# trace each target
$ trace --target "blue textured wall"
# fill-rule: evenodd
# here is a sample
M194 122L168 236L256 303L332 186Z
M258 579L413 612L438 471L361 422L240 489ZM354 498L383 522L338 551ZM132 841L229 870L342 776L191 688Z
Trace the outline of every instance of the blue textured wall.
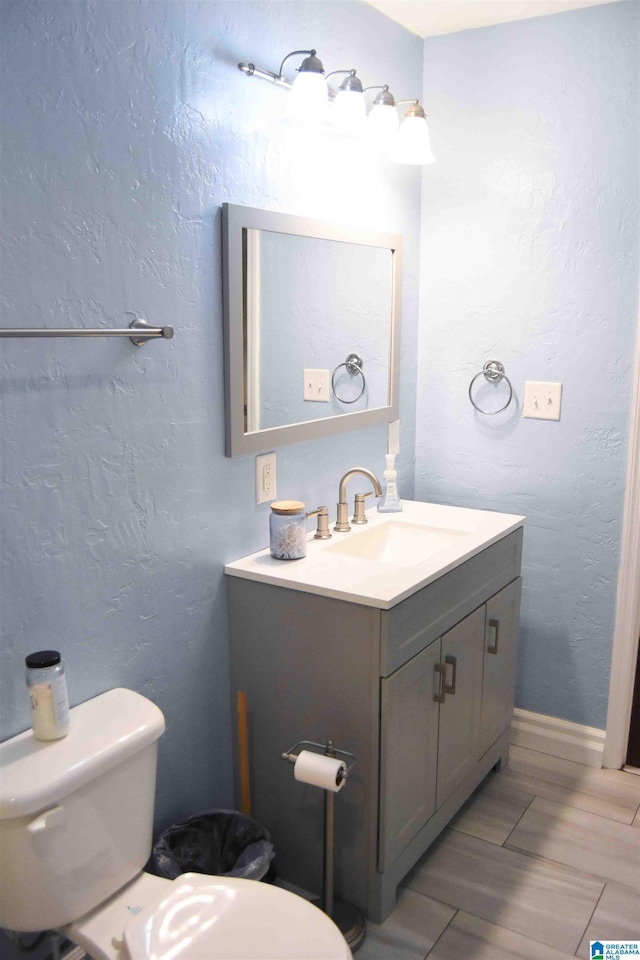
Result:
M520 707L601 728L605 727L625 476L638 296L638 4L622 2L427 40L425 44L424 92L439 162L424 177L416 486L417 497L526 514L523 606L517 703ZM493 357L504 363L517 397L504 414L488 418L474 412L466 395L470 379ZM520 417L525 380L562 381L562 418L558 423ZM475 397L494 410L508 394L487 385Z
M156 325L174 324L176 338L136 348L127 340L4 340L0 343L2 408L2 636L0 740L29 726L23 669L26 652L59 647L66 659L71 701L76 704L118 684L151 696L166 714L168 729L160 744L158 823L231 801L230 707L223 563L268 545L268 505L255 507L254 458L224 458L220 206L224 200L404 234L405 241L402 415L404 488L411 493L413 473L420 169L370 164L334 139L321 146L313 163L305 162L277 120L287 93L238 72L236 62L247 59L274 71L288 51L315 45L327 69L357 66L366 83L389 83L399 96L418 96L422 85L422 42L366 6L351 2L111 2L2 0L2 274L0 292L3 326L126 326L135 311ZM383 471L387 430L374 428L332 440L293 445L278 452L278 495L335 507L339 477L356 463Z

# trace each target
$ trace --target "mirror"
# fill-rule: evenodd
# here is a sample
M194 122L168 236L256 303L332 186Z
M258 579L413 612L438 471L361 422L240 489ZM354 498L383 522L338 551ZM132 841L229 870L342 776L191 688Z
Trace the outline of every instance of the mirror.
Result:
M402 237L230 204L223 204L223 253L225 352L226 451L227 457L255 453L286 444L395 420L398 416L398 365Z

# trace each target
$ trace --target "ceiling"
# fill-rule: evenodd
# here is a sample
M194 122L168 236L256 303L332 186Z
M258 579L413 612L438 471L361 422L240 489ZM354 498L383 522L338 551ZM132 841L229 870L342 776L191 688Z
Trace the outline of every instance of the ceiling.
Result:
M432 36L545 15L600 4L610 0L364 0L370 5L420 37Z

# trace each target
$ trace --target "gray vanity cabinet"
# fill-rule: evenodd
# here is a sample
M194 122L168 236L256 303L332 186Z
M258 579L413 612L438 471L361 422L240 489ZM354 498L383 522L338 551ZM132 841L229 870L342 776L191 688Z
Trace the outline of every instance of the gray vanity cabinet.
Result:
M480 607L444 635L441 642L442 686L440 710L439 715L439 726L436 806L439 808L465 778L479 758L478 737L482 675L485 610Z
M478 758L479 728L485 612L482 606L381 683L381 761L379 870L384 871L387 864L391 863L476 764Z
M383 873L432 816L473 772L479 760L509 727L512 713L519 603L521 582L518 578L381 682L380 836L378 868Z
M279 877L318 894L322 888L323 790L295 781L293 768L280 757L300 739L325 743L328 738L358 758L342 791L336 795L335 894L361 908L372 921L381 922L394 907L398 884L493 766L507 759L512 708L519 612L522 529L518 529L388 609L228 575L232 695L244 689L248 700L252 815L272 832ZM237 741L234 758L238 788Z
M436 667L440 660L440 642L434 642L381 682L381 719L380 826L378 869L383 872L436 810L436 775L438 759L438 733L439 705L434 698Z
M484 650L482 705L480 724L480 753L485 753L511 721L513 706L513 691L515 683L517 645L514 641L518 634L519 624L520 596L521 581L518 579L491 598L486 605L486 636Z

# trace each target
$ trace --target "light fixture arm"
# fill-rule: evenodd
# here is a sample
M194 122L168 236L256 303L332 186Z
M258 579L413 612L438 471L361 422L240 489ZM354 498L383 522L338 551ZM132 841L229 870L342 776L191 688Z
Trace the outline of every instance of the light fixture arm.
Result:
M290 57L302 55L306 55L297 72L312 72L324 75L324 69L321 61L317 58L315 49L293 51L285 56L280 65L279 72L275 73L258 67L251 63L238 62L238 69L246 75L266 80L276 85L282 86L288 89L292 88L294 82L284 77L283 72L284 64Z
M278 76L283 79L283 68L286 61L292 56L307 55L298 69L298 72L312 72L324 74L324 69L321 62L317 57L315 48L308 50L301 50L293 51L285 56L281 63Z
M247 63L241 62L237 65L239 70L249 76L254 76L258 78L266 80L276 85L282 86L290 90L292 86L292 82L278 74L257 67L252 63Z

